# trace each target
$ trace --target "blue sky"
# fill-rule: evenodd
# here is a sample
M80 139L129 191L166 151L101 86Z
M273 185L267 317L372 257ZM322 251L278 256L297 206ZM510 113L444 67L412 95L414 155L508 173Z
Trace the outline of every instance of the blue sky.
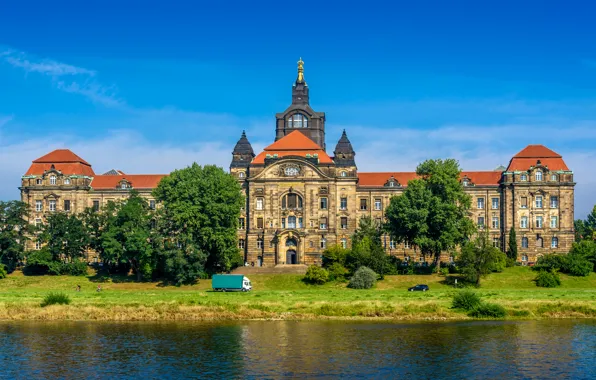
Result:
M583 217L596 201L591 167L596 160L596 49L596 27L592 19L596 6L586 1L512 1L308 2L251 2L31 1L4 4L0 18L0 199L18 198L19 180L31 161L54 148L68 147L92 163L98 173L114 167L130 173L161 173L195 162L229 166L230 151L244 128L256 150L268 145L274 138L274 114L288 107L299 56L305 61L305 77L311 89L311 106L327 113L327 144L331 151L344 127L355 145L359 170L413 170L418 162L430 157L455 157L467 170L491 170L528 144L544 144L561 154L577 175L576 216Z

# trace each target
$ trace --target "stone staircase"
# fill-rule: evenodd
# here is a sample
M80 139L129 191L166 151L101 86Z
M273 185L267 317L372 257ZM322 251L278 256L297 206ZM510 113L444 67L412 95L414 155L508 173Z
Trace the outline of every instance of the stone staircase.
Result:
M242 274L246 275L255 274L305 274L307 270L308 266L301 264L287 264L283 265L282 264L271 267L245 266L234 269L231 273L234 274Z

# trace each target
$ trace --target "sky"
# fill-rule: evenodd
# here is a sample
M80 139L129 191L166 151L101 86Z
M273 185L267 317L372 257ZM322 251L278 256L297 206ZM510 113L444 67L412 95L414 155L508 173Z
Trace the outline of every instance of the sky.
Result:
M195 162L229 167L231 152L243 129L257 152L274 141L276 112L283 112L291 101L291 87L296 77L296 62L302 57L313 109L326 113L327 151L332 151L344 128L357 151L356 162L360 171L413 171L418 163L429 158L457 158L464 170L490 170L508 163L512 156L529 144L543 144L561 154L576 176L576 218L584 218L596 202L596 180L592 168L596 160L596 27L593 21L596 5L586 1L369 1L365 2L299 1L90 1L7 1L0 16L0 200L18 199L20 179L33 160L56 148L69 148L92 164L98 174L114 168L130 173L167 173Z

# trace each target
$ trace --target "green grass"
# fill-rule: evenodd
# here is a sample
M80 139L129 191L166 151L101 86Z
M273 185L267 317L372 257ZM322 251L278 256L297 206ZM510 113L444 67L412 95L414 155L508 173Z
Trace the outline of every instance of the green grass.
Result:
M321 286L304 284L300 275L251 275L253 291L248 293L227 293L211 292L210 280L202 280L197 285L177 287L154 283L136 283L125 277L117 277L104 282L95 282L98 277L48 276L24 276L20 273L14 273L0 281L0 319L196 319L235 319L280 318L306 319L317 318L356 318L375 317L399 319L466 319L466 314L451 308L452 297L457 290L443 283L446 278L435 275L388 276L372 289L362 290L348 289L345 283L328 283ZM502 273L493 274L482 280L480 288L474 290L484 301L504 306L510 318L574 317L596 317L596 273L586 277L572 277L561 274L562 286L554 289L538 288L533 281L537 273L526 267L513 267ZM62 292L70 297L71 305L54 307L52 312L40 310L39 305L48 292ZM430 292L408 292L407 288L417 284L428 284ZM102 286L102 292L95 292L98 284ZM76 291L76 285L81 285L81 292Z

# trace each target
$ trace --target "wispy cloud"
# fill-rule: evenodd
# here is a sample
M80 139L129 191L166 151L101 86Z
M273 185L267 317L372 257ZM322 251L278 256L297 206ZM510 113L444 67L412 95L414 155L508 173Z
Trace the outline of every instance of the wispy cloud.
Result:
M103 84L98 80L96 71L90 69L79 67L50 59L39 58L22 51L17 51L13 49L5 48L0 54L0 60L5 62L11 66L22 70L27 74L38 74L50 77L54 85L60 90L81 95L98 104L109 107L120 107L125 105L124 101L118 97L116 92L113 86L107 86Z

